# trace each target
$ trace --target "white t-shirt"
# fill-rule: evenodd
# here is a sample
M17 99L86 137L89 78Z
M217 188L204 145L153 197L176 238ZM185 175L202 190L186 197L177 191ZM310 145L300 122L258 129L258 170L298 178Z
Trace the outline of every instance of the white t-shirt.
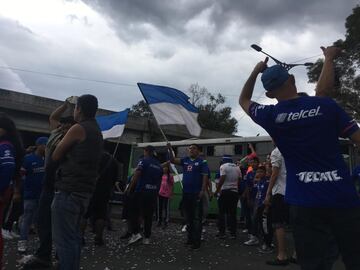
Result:
M238 191L238 179L242 177L240 168L237 165L233 163L226 163L220 166L220 177L225 175L225 180L221 188L221 190L231 190Z
M276 180L275 184L272 189L272 195L279 194L285 195L286 183L286 173L285 162L283 157L278 148L275 148L272 152L270 158L272 166L272 167L276 167L279 168L279 174Z

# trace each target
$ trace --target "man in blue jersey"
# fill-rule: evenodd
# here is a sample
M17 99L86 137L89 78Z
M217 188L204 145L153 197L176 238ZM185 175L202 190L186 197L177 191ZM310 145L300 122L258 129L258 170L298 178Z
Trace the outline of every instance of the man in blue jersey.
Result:
M202 216L203 208L202 199L206 190L208 179L208 169L207 162L199 157L200 151L200 147L195 144L190 145L188 150L189 156L182 158L175 158L172 153L172 151L169 151L171 156L170 161L175 164L183 166L183 177L182 181L183 185L183 205L188 226L187 233L188 231L188 239L186 243L192 247L190 248L196 249L200 248L201 243L202 221ZM172 145L168 144L170 150Z
M336 256L336 248L340 253L347 269L360 269L360 200L349 172L341 154L338 137L348 137L356 144L360 145L360 131L358 125L330 98L320 97L298 96L294 76L288 74L287 70L278 65L267 68L267 59L257 64L244 86L239 100L240 104L245 111L254 121L265 129L274 140L284 157L287 171L287 182L285 199L291 207L291 217L297 254L302 269L331 269ZM322 48L325 56L324 66L317 87L318 93L328 90L333 81L334 76L333 61L338 52L335 47ZM262 84L267 92L267 96L279 100L277 105L261 105L251 100L257 76L261 73Z
M47 137L39 137L36 141L36 149L34 152L30 153L24 157L23 165L21 170L24 175L23 180L24 208L24 212L22 218L20 226L20 239L18 242L18 252L25 252L27 248L27 243L29 231L32 224L35 218L38 208L39 200L42 188L44 177L44 163L45 149L48 139Z
M144 148L144 158L140 159L133 177L129 185L128 193L134 192L130 208L131 210L130 214L132 234L133 234L129 241L129 245L141 240L139 219L141 214L144 221L144 237L143 244L147 245L150 244L150 240L152 224L152 220L157 197L160 187L163 171L161 164L155 157L155 148L150 145Z

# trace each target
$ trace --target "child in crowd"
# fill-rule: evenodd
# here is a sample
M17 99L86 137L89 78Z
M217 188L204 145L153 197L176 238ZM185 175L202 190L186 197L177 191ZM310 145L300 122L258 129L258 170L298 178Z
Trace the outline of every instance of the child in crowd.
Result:
M251 161L252 170L247 173L244 179L245 191L242 193L241 198L242 202L244 202L242 206L244 210L245 214L246 229L247 230L242 232L249 232L249 240L245 242L251 245L258 244L258 240L255 236L251 234L253 225L252 223L252 219L255 199L257 191L257 187L254 184L254 180L259 163L260 163L258 158L254 157Z
M167 226L169 221L169 215L170 199L172 195L174 183L174 177L171 175L169 165L168 165L163 168L163 173L162 180L159 192L158 201L158 226L161 226L163 221L163 226L164 230ZM163 220L163 211L165 215Z
M259 250L260 252L265 253L269 253L273 251L273 248L271 247L272 239L272 230L270 217L269 213L271 209L263 204L266 196L267 189L269 184L269 179L266 175L266 170L265 166L261 166L257 169L254 181L254 186L256 186L257 191L254 206L253 225L252 229L251 234L254 235L256 241L249 241L244 244L249 245L254 245L259 243L259 236L261 235L263 239L263 243Z

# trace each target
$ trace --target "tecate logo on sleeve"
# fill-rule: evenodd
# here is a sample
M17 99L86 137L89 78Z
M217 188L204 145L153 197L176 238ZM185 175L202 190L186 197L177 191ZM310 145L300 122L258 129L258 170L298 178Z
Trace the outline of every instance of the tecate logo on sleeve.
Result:
M280 123L293 121L302 119L315 117L319 115L322 115L322 113L320 113L320 106L317 106L319 107L313 109L307 110L301 110L298 112L282 113L278 114L275 120L276 123Z
M322 172L319 172L307 171L296 174L299 178L300 181L305 183L316 182L321 182L330 181L330 182L334 181L338 181L342 179L343 178L338 175L338 171L336 170L332 171Z

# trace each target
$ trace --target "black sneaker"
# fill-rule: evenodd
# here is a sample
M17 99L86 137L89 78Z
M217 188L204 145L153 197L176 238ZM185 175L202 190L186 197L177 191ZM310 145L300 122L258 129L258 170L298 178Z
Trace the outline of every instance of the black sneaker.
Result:
M266 261L267 266L268 265L277 266L287 266L289 264L289 260L287 259L281 260L277 258L274 260L270 261Z
M220 233L216 234L216 237L220 239L225 239L226 238L226 234L224 233L218 232Z
M192 244L191 247L192 250L198 250L200 248L200 244Z
M292 257L290 258L289 259L289 263L296 264L298 264L298 262L296 258Z

